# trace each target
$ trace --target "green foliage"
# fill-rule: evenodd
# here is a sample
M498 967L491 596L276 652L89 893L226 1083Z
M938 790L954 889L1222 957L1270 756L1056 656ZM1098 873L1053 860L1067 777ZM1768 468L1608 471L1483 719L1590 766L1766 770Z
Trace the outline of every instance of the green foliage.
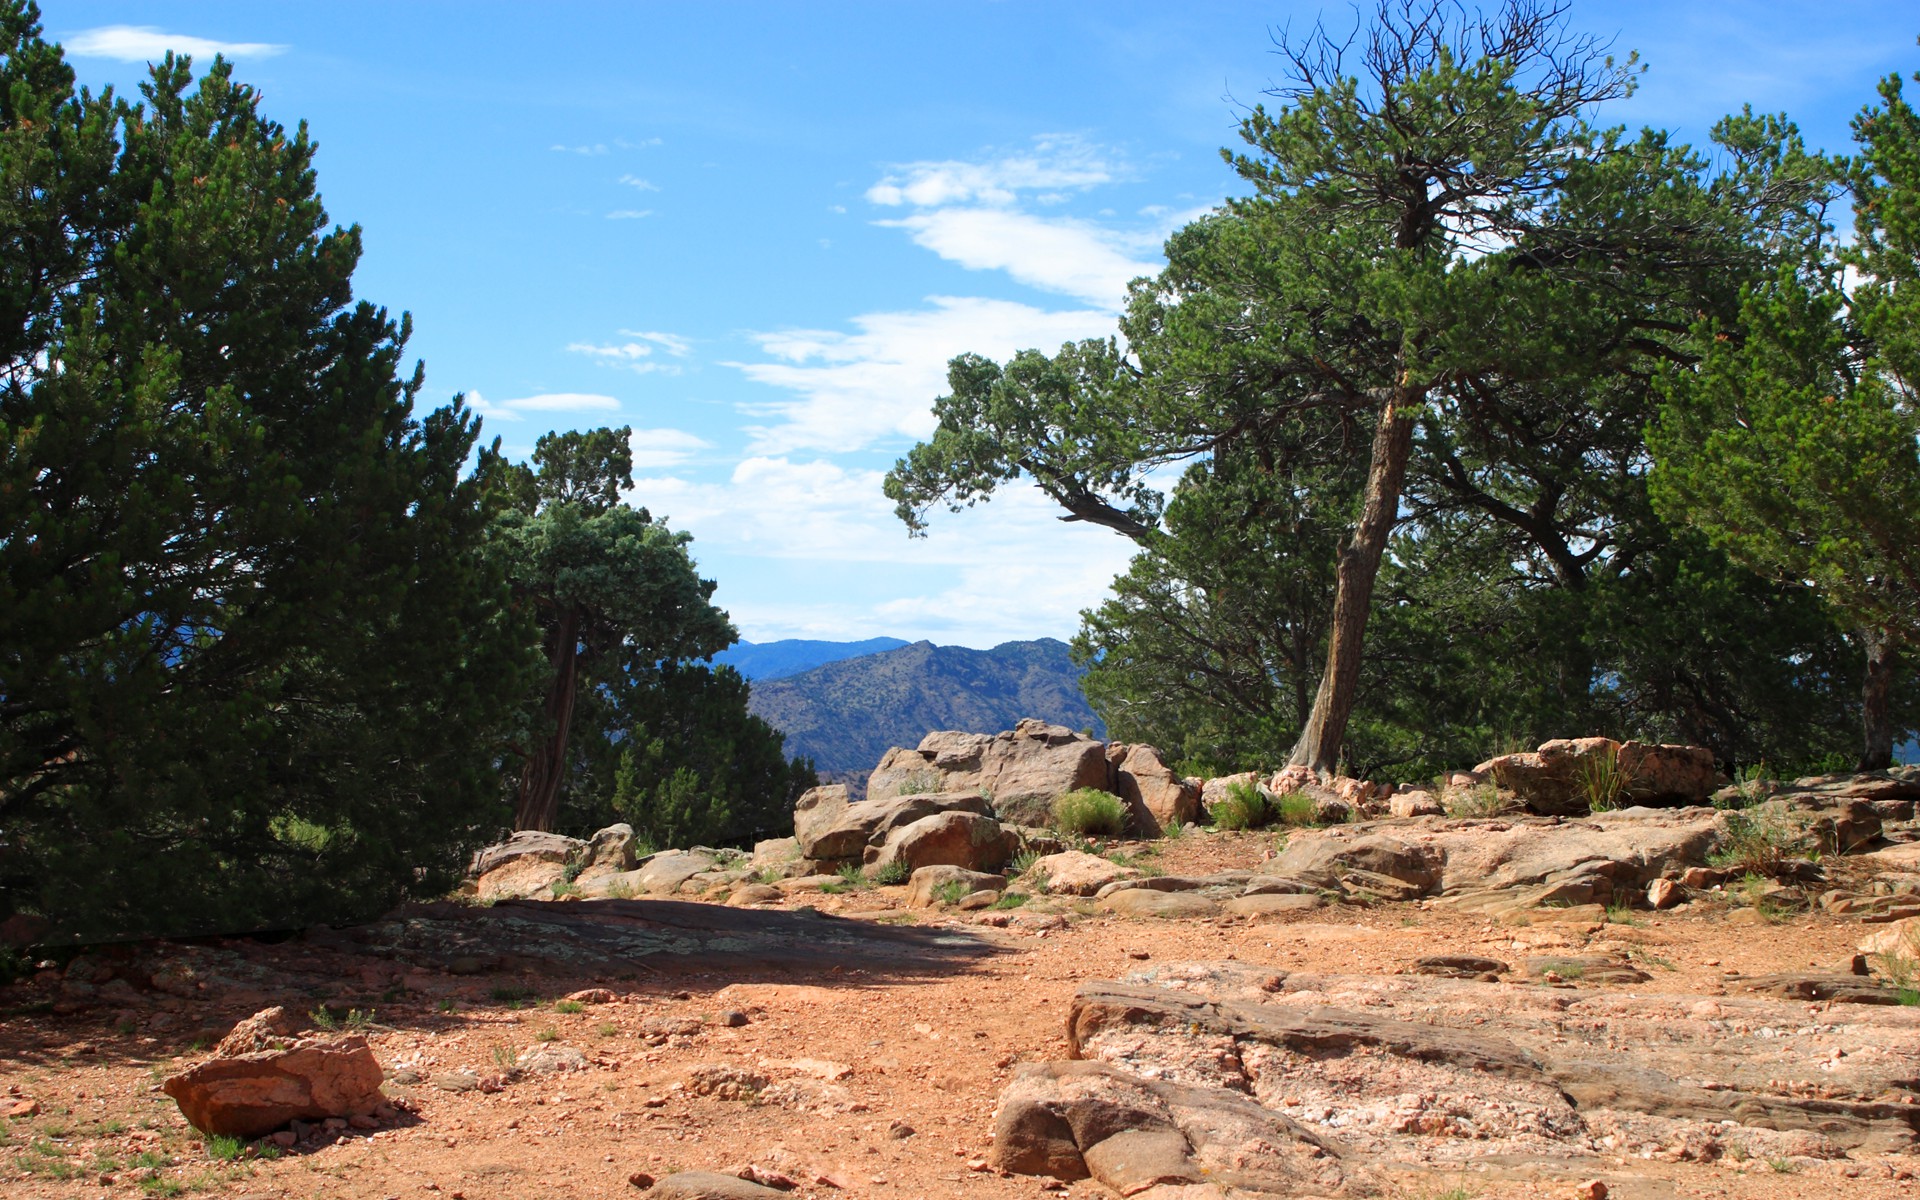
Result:
M1125 832L1130 821L1124 802L1119 797L1100 789L1082 788L1057 796L1050 808L1053 826L1062 831L1083 836L1119 836Z
M554 1003L554 1010L559 1013L569 1015L577 1014L586 1010L583 1002L563 999Z
M1888 766L1899 721L1890 695L1896 658L1920 637L1920 414L1920 215L1920 122L1895 75L1881 84L1882 105L1862 112L1853 125L1862 152L1851 168L1856 246L1840 255L1829 242L1813 244L1744 291L1737 314L1695 322L1700 367L1665 374L1666 402L1648 439L1658 464L1652 480L1652 499L1671 519L1692 521L1737 559L1763 574L1812 588L1853 634L1865 666L1862 767ZM1849 296L1841 274L1849 266L1861 277Z
M1585 798L1590 812L1605 812L1617 809L1627 781L1624 772L1619 768L1617 750L1610 746L1600 752L1586 756L1579 761L1576 773L1576 782Z
M957 880L943 883L935 887L932 894L936 903L943 905L953 905L959 903L970 891L966 884Z
M1446 794L1443 805L1448 816L1457 819L1485 818L1499 815L1512 809L1515 805L1511 798L1503 797L1495 785L1490 782L1477 785L1470 789L1458 789Z
M881 886L894 886L906 883L911 875L912 868L905 860L895 859L867 873L867 878L871 884Z
M9 199L0 210L0 350L9 366L0 387L0 694L0 912L34 912L55 922L51 937L205 932L367 918L409 895L442 895L502 819L491 761L527 679L526 630L508 609L499 570L478 552L491 511L480 480L466 473L479 422L460 402L417 414L423 374L401 372L409 323L352 296L360 231L330 226L315 186L312 141L262 115L259 96L218 59L195 82L187 60L170 56L152 68L140 103L78 91L58 48L43 40L33 6L0 4L0 169Z
M1228 787L1224 797L1210 806L1208 813L1213 825L1224 830L1247 830L1261 827L1273 820L1276 814L1264 791L1246 781L1237 781Z
M239 1159L245 1148L245 1144L240 1138L226 1135L212 1135L207 1137L204 1144L208 1157L217 1161L233 1161Z
M1003 891L990 906L991 910L1000 911L1010 910L1024 906L1031 898L1027 893Z
M1717 868L1743 871L1756 878L1777 875L1786 860L1804 854L1811 848L1803 830L1790 822L1777 817L1755 816L1729 811L1723 818L1727 831L1718 848L1708 856L1709 864Z

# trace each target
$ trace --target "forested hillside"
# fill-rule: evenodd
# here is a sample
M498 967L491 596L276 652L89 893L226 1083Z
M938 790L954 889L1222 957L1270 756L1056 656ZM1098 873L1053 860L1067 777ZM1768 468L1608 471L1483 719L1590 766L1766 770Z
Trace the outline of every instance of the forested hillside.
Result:
M985 651L917 642L899 649L826 664L790 678L757 683L751 692L750 711L786 735L787 752L811 758L821 774L869 771L888 747L914 745L931 729L956 729L990 733L1009 728L1021 717L1035 717L1104 735L1104 729L1079 690L1081 671L1070 659L1067 645L1054 639L1005 643Z

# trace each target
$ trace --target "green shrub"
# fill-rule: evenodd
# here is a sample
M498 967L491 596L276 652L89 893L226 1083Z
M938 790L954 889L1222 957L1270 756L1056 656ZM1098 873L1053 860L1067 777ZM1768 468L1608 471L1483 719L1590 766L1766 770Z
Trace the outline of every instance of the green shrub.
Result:
M1271 817L1280 824L1291 827L1304 827L1316 824L1316 803L1312 797L1300 792L1290 792L1275 797L1268 807Z
M220 1161L233 1161L240 1157L244 1149L244 1144L239 1137L225 1135L211 1135L205 1141L206 1152L210 1158Z
M953 880L937 885L933 890L933 900L942 905L956 905L969 894L969 889L963 881Z
M873 884L885 886L904 884L911 877L911 867L903 860L896 859L868 873L868 877Z
M1030 898L1028 894L1020 892L1002 892L990 907L994 910L1007 910L1017 908L1026 904Z
M564 999L554 1003L554 1011L569 1015L581 1013L586 1008L583 1002L572 1000Z
M1727 834L1719 849L1709 855L1708 862L1712 867L1740 871L1759 876L1772 876L1779 872L1786 860L1802 853L1808 848L1804 832L1788 822L1768 817L1750 817L1740 812L1729 811L1725 817Z
M1051 809L1054 826L1065 832L1087 836L1119 836L1125 832L1129 823L1129 816L1125 804L1115 795L1098 789L1084 788L1063 794L1054 801Z
M1208 812L1213 824L1222 830L1244 830L1258 828L1270 823L1277 815L1265 793L1252 784L1241 781L1228 786L1225 797L1210 806ZM1311 819L1311 800L1308 804L1308 818Z

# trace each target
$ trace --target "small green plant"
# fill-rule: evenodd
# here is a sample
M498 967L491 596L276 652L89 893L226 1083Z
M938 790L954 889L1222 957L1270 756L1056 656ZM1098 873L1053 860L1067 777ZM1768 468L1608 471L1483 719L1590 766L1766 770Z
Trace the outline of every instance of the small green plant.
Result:
M820 893L832 895L842 894L851 890L848 884L840 880L831 880L822 883L819 888Z
M1550 972L1558 975L1560 979L1569 981L1583 978L1585 973L1585 965L1579 962L1567 961L1553 961L1543 965L1543 973Z
M1670 960L1638 946L1628 947L1627 955L1631 961L1664 970L1671 971L1677 970L1676 965Z
M542 1043L550 1043L559 1040L560 1034L553 1027L546 1027L541 1029L534 1035L536 1040Z
M1016 877L1023 875L1037 863L1044 856L1030 848L1022 848L1012 859L1007 869L1008 876Z
M838 869L837 874L843 887L835 890L862 889L872 885L862 867L857 864L845 864Z
M1711 802L1715 808L1726 810L1736 810L1748 808L1765 798L1766 789L1764 785L1772 777L1766 761L1762 760L1737 770L1734 777L1734 787L1731 791L1716 794Z
M455 1000L450 998L444 998L438 1002L438 1012L452 1014L456 1008L456 1004Z
M1167 826L1163 831L1162 837L1168 841L1178 841L1188 835L1191 828L1190 824L1180 823L1175 823Z
M558 898L565 896L581 894L582 890L577 884L566 880L557 880L551 885L550 890L553 897Z
M563 999L555 1002L553 1007L556 1012L569 1015L581 1013L585 1010L585 1003L575 1000Z
M522 1007L535 995L530 989L519 986L501 984L491 988L489 994L494 1001L505 1004L514 1010Z
M1587 801L1591 812L1604 812L1616 810L1625 788L1626 778L1619 765L1617 748L1609 745L1603 751L1579 759L1576 769L1576 781Z
M909 774L900 781L896 794L902 796L908 796L933 793L940 790L941 779L937 773L925 771L917 771Z
M615 877L607 886L606 893L608 898L619 900L631 900L635 894L631 883L627 879Z
M1444 794L1443 807L1448 816L1457 819L1491 818L1508 812L1513 806L1513 802L1500 794L1496 785L1487 781L1469 789L1454 789Z
M903 884L910 878L912 869L908 862L902 859L894 859L869 872L867 878L876 886L893 886Z
M517 1066L517 1053L514 1047L508 1044L500 1044L493 1047L491 1053L492 1061L504 1070L511 1070Z
M1803 852L1808 845L1804 833L1784 820L1766 816L1752 817L1740 812L1728 812L1724 818L1726 833L1719 848L1708 856L1709 865L1721 869L1742 871L1749 874L1770 876L1778 873L1787 860Z
M1209 815L1216 828L1233 831L1255 829L1270 823L1277 814L1266 794L1253 784L1245 781L1236 781L1227 787L1225 796L1209 807ZM1311 821L1311 799L1308 803L1308 820Z
M309 1019L315 1027L327 1031L339 1030L340 1024L339 1018L331 1011L324 1006L318 1006L309 1013Z
M1315 799L1304 793L1295 791L1282 794L1274 798L1270 806L1273 818L1279 824L1290 827L1307 827L1317 824Z
M1024 905L1029 901L1030 897L1027 893L1019 892L1002 892L990 907L994 910L1008 910L1018 908Z
M619 1033L619 1029L618 1025L612 1022L603 1022L597 1026L597 1033L602 1037L614 1037Z
M1778 1174L1790 1174L1797 1171L1798 1166L1788 1158L1782 1157L1770 1157L1765 1160L1769 1169Z
M936 903L943 905L956 905L971 892L963 881L953 880L937 885L933 890L932 896Z
M1054 826L1063 831L1084 836L1118 836L1125 832L1129 822L1129 816L1124 802L1111 793L1091 788L1082 788L1062 794L1053 801L1051 813Z
M211 1135L205 1141L204 1145L209 1158L219 1161L235 1161L240 1157L246 1147L240 1138L226 1135Z
M785 877L785 873L779 867L769 866L757 870L750 878L751 882L765 886L770 886Z
M171 1197L183 1194L187 1191L187 1184L182 1180L165 1176L143 1179L140 1183L141 1190L148 1195L164 1197Z
M885 914L875 919L877 923L891 925L912 925L917 923L917 916L911 912L901 912Z
M583 871L586 864L582 861L569 862L563 869L562 880L566 883L571 884L577 880Z
M1627 904L1615 904L1606 906L1606 914L1608 923L1629 926L1643 926L1645 922L1637 916L1631 906Z

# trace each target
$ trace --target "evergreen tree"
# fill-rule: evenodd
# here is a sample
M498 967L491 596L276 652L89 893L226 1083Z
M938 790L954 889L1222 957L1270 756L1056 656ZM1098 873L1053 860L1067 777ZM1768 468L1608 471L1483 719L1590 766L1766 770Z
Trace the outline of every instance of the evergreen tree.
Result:
M422 374L399 375L408 324L351 295L360 232L330 226L315 187L312 142L262 116L257 95L217 59L195 86L187 59L171 57L153 68L139 105L81 90L28 2L0 3L0 298L0 716L0 909L42 914L62 934L194 932L364 917L406 894L438 894L501 819L491 757L523 686L523 630L508 614L504 581L478 551L489 516L479 481L463 472L479 423L459 402L414 418Z

